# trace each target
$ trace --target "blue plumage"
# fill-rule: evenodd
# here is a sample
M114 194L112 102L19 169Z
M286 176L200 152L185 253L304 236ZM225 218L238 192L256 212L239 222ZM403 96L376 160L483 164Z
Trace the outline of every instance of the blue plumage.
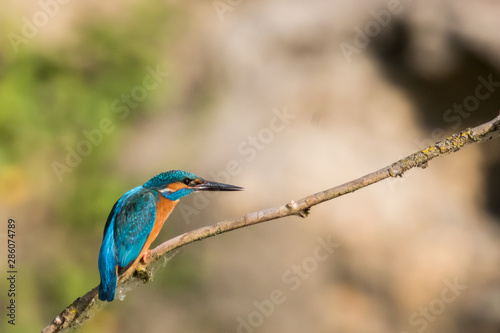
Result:
M150 190L140 186L127 192L117 201L110 214L104 231L103 240L99 257L99 269L101 273L101 285L99 293L99 299L111 301L114 297L117 275L116 266L125 267L132 263L139 255L152 229L155 222L157 195Z
M184 171L178 170L173 170L161 173L152 178L142 186L154 189L160 189L165 187L165 184L170 184L178 182L182 182L185 179L191 179L189 180L199 179L199 177L192 173Z
M114 223L110 223L111 218L108 218L108 223L107 223L100 251L98 265L101 277L101 282L99 286L99 299L108 301L112 301L114 298L117 280L117 274L116 270L117 266L116 255L116 250L114 244ZM111 224L111 228L107 228L110 226Z
M114 205L109 215L105 226L98 264L101 277L101 282L99 288L99 299L109 301L114 299L117 280L117 275L121 268L128 268L147 248L155 238L164 221L179 199L195 191L201 190L218 191L230 191L241 190L242 188L235 186L207 181L189 172L174 170L159 174L151 179L142 186L137 187L125 193ZM157 216L157 212L161 199L170 203L167 210ZM155 223L159 223L155 230L152 234Z

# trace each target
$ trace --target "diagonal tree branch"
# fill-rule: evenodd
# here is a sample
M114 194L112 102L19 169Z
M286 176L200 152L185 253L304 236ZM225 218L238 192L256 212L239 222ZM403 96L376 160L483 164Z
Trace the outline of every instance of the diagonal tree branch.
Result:
M135 270L129 270L119 277L118 286L122 286L132 280L137 279L147 282L150 278L149 267L170 252L187 244L226 232L268 221L293 215L305 217L309 214L310 208L321 203L352 192L390 177L402 177L406 171L416 167L426 168L430 160L443 155L455 152L467 145L500 137L500 114L495 119L471 129L467 129L416 152L384 168L347 183L308 196L296 201L292 201L282 206L267 209L224 221L213 225L190 231L168 240L149 252L145 263L141 262ZM41 332L45 333L56 332L69 327L78 326L92 315L92 310L99 301L97 301L98 286L78 298L60 314Z

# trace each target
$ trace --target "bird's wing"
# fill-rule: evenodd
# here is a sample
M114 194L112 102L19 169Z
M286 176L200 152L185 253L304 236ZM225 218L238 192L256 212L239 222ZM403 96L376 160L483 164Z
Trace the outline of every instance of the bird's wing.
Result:
M139 255L146 242L146 241L152 230L155 223L157 198L152 192L148 191L141 187L137 187L124 195L117 204L114 220L114 237L116 249L117 260L120 267L125 267L135 260Z

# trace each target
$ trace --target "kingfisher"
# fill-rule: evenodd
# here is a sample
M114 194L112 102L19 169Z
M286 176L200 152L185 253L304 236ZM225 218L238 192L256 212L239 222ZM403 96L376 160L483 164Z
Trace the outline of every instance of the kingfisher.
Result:
M141 259L145 260L151 244L157 236L166 220L180 199L196 191L239 191L244 189L237 186L205 180L189 172L178 170L173 170L157 174L143 185L133 188L120 197L113 207L108 217L104 230L103 239L100 250L98 264L101 281L99 287L99 299L110 302L114 299L118 276L130 268L135 266Z

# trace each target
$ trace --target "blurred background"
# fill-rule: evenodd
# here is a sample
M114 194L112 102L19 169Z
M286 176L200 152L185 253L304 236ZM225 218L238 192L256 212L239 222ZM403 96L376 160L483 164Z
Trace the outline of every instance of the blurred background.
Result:
M124 192L171 168L191 171L203 177L245 187L244 193L198 194L184 199L169 219L155 244L192 229L261 209L273 207L340 184L379 169L450 134L495 118L500 108L500 2L444 0L436 1L379 0L361 1L209 1L119 2L35 0L4 4L0 16L0 156L1 266L6 277L8 217L16 221L17 267L16 326L8 325L5 313L8 285L6 278L0 278L1 332L38 332L67 306L99 283L97 261L104 225L112 205ZM500 331L500 140L493 140L431 162L428 169L408 172L404 178L388 180L313 208L308 219L291 217L224 234L179 249L164 268L156 270L154 281L99 309L78 331L85 332L494 332Z

